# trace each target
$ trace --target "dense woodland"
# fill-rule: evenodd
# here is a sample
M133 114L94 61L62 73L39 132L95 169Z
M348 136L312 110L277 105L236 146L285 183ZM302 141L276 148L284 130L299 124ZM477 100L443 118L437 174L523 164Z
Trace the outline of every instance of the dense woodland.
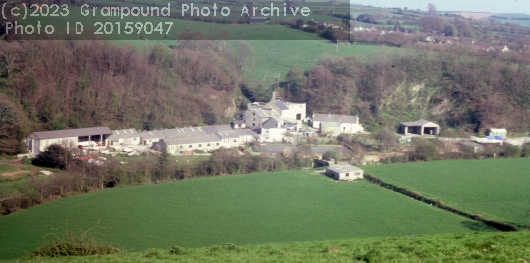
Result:
M358 114L363 123L368 124L368 129L374 130L379 126L389 126L396 130L400 122L426 118L440 123L442 127L457 128L472 128L476 132L487 127L506 127L512 131L526 131L530 125L530 56L514 52L508 53L485 52L461 45L426 45L420 44L411 49L397 49L370 57L357 56L342 58L323 57L309 72L304 72L300 69L292 69L286 77L287 81L284 86L285 97L289 100L308 102L308 111L319 113Z
M235 53L223 43L209 42L199 46L188 43L189 48L170 49L162 45L149 46L139 51L134 47L118 46L112 43L97 41L46 41L8 42L2 41L0 48L0 104L5 105L0 140L3 144L2 152L14 153L20 150L15 143L6 144L7 139L17 139L30 131L49 130L105 125L111 128L135 127L139 129L172 128L193 125L210 125L218 123L228 123L238 109L241 98L239 86L242 80L240 72L245 62L239 53Z

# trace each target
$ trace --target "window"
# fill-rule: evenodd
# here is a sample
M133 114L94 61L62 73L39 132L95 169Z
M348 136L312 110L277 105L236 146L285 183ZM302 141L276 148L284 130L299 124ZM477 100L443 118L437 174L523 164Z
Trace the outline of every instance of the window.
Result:
M192 148L192 145L189 145L189 148Z
M349 173L346 173L345 176L348 177L349 177Z
M269 133L269 130L267 130L266 133Z
M212 145L210 144L209 142L207 145L208 147Z
M255 121L255 118L253 118L253 121Z
M202 144L199 144L198 147L202 147Z
M266 137L267 141L269 138L270 137Z
M296 120L301 120L301 114L297 114L296 116Z
M219 146L219 143L216 143L216 146Z
M355 175L360 175L360 172L356 172Z
M255 116L255 113L253 113L253 116Z
M183 149L183 146L180 146L180 149Z
M237 142L237 139L234 139L234 142Z
M255 123L252 123L253 128L255 125Z

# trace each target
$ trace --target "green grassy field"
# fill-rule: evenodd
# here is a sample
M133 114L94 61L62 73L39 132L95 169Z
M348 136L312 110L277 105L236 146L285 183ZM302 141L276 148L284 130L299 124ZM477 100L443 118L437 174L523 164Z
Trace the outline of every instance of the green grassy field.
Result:
M25 255L51 236L43 237L51 232L61 236L67 226L70 231L104 226L105 230L95 233L98 237L136 252L151 248L169 248L176 245L188 248L234 243L238 245L262 243L329 240L343 238L451 233L492 230L484 224L452 214L364 181L352 183L338 183L311 170L303 171L275 172L193 179L163 184L111 189L56 200L0 218L0 259L18 258Z
M208 37L214 39L218 38L220 34L227 39L262 40L262 39L273 40L317 40L322 39L318 35L291 28L283 25L249 25L215 24L211 23L161 17L130 16L126 17L122 20L119 16L103 17L98 10L94 15L91 11L87 16L81 15L81 9L76 7L69 7L70 16L64 17L29 17L23 21L23 25L36 25L39 20L41 24L41 35L34 34L30 37L39 37L41 40L46 25L51 25L55 27L54 36L60 36L60 30L65 31L69 21L70 35L74 36L74 26L76 22L83 23L83 34L86 38L94 36L104 39L115 40L138 40L140 35L149 40L166 40L175 39L178 34L188 29L191 31L199 31ZM125 28L127 22L133 22L132 27L134 32L130 34L125 34L131 30ZM149 22L152 26L144 27ZM93 34L98 31L102 34ZM88 32L91 27L93 32ZM138 22L143 24L138 24L138 29L136 26ZM173 23L171 27L167 23Z
M321 57L324 54L334 57L343 57L355 55L369 55L386 50L391 50L392 48L373 45L361 45L357 44L349 45L339 45L337 54L337 46L328 41L323 40L309 41L311 40L301 41L260 41L252 40L247 42L253 47L255 59L254 65L254 71L250 76L259 81L264 81L268 84L274 83L275 74L279 73L281 81L285 80L285 76L291 69L296 67L301 68L305 71L310 70Z
M472 214L480 214L491 220L502 220L520 227L525 227L530 221L530 217L525 217L526 212L530 210L530 192L528 187L530 183L530 160L523 158L508 159L466 160L457 160L369 166L365 167L366 172L380 178L386 182L400 185L421 193L426 197L440 199L443 203Z
M176 262L319 262L527 262L530 258L530 232L485 233L446 234L413 236L361 238L324 241L267 244L236 246L225 246L184 249L180 255L171 253L169 249L151 249L144 252L117 254L102 256L26 259L7 261L11 262Z

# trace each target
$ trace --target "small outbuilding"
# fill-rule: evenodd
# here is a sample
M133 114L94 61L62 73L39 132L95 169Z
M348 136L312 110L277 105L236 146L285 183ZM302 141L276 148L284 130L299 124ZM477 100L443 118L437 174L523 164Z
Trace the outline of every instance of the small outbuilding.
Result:
M490 128L488 129L487 129L485 133L487 137L488 136L502 136L502 140L503 139L507 136L507 130L505 129Z
M326 175L336 180L343 180L352 181L358 179L363 179L363 170L359 168L349 165L343 165L341 166L335 166L327 167L326 170Z
M425 135L425 134L432 135L438 135L439 133L439 125L432 122L424 119L420 119L420 120L413 122L407 122L401 123L400 127L400 131L404 134L408 134Z
M462 151L467 152L480 153L484 151L484 146L480 144L470 141L465 141L460 143L460 147Z

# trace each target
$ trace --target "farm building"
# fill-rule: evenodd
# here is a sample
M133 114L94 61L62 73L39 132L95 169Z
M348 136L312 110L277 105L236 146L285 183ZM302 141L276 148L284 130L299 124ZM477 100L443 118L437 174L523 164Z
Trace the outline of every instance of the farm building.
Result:
M460 145L461 150L465 152L470 151L474 153L480 153L484 151L484 146L480 144L472 142L473 141L463 141L465 142L461 142Z
M275 119L272 118L263 123L261 131L261 141L264 142L281 142L285 136L286 131L287 133L287 128L282 128L279 124Z
M158 145L159 150L162 150L165 146L169 153L183 153L190 152L194 150L198 150L209 151L218 149L222 147L222 139L218 135L214 134L199 134L201 135L179 136L175 136L161 139Z
M267 103L254 102L247 105L248 110L244 114L243 119L247 128L250 128L254 130L258 130L262 128L264 123L272 119L276 120L281 128L288 128L292 131L297 131L301 129L303 120L306 118L306 103L294 103L282 101L279 92L274 92L271 101Z
M220 131L230 131L234 129L229 125L214 125L212 126L203 126L202 128L206 133L207 134L214 134Z
M233 123L233 128L236 129L246 128L245 123L243 120L234 120Z
M326 175L336 180L346 180L351 181L357 179L363 179L363 170L359 168L349 165L344 165L342 166L335 166L327 167L326 170Z
M329 122L332 123L339 123L339 129L338 133L356 133L363 132L363 128L361 124L359 124L359 120L358 116L339 115L325 114L313 114L312 123L312 128L321 128L321 123Z
M147 131L139 132L141 139L141 144L156 147L158 142L162 139L174 136L187 136L204 134L208 133L201 127L190 127L188 128L180 128L160 130Z
M215 134L221 139L221 147L229 148L233 147L237 147L241 144L240 139L241 141L239 134L234 131L220 131Z
M77 148L80 143L89 142L94 142L100 145L104 145L108 137L112 135L112 131L106 127L94 127L92 128L88 128L64 130L34 132L26 138L26 145L29 153L36 154L46 149L46 147L52 144L60 144L68 147Z
M324 122L320 123L320 130L319 128L320 134L325 135L337 136L341 134L340 125L340 123L338 122Z
M507 135L507 131L508 130L504 129L488 128L485 133L487 137L488 136L502 136L502 138L505 138Z
M114 130L112 131L112 135L107 138L107 145L122 145L126 146L131 145L138 145L141 143L141 139L140 135L136 129L126 129L122 130Z
M424 119L420 119L420 120L413 122L407 122L401 123L400 127L400 131L404 134L408 134L425 135L425 134L432 135L438 135L439 133L439 125Z
M262 17L250 17L249 22L251 24L265 24L269 22L270 20L270 18Z
M239 135L240 139L240 141L242 144L254 141L259 135L255 132L250 129L238 129L234 131Z

